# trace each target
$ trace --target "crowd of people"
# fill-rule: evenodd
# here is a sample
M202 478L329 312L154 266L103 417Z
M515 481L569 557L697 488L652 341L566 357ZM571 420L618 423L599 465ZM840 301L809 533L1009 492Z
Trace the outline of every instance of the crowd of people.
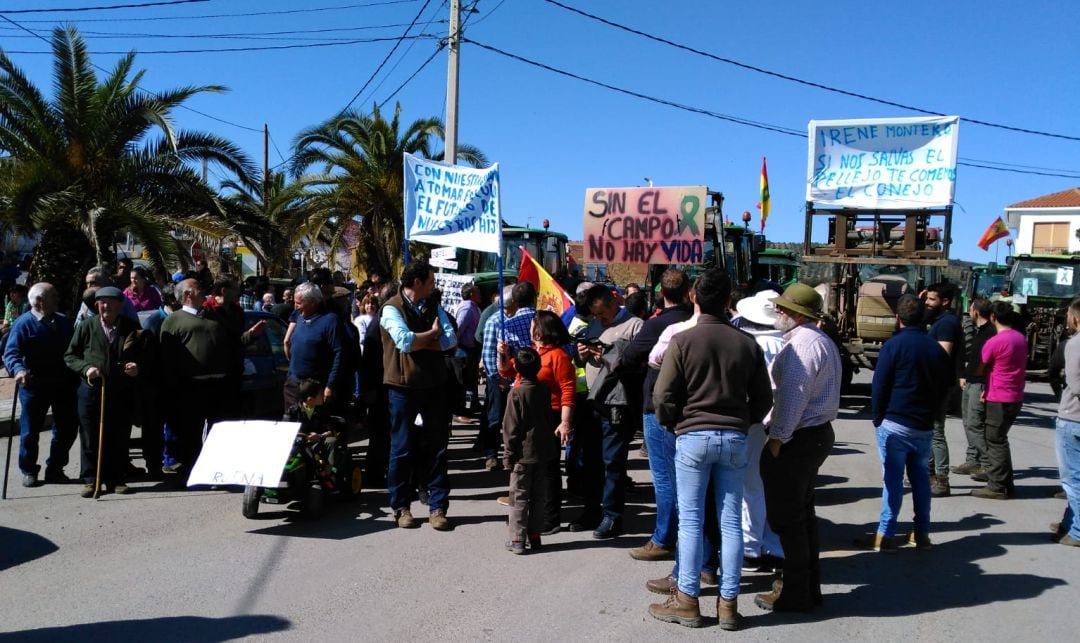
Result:
M40 484L36 435L51 408L54 432L42 480L61 484L74 439L80 438L82 496L129 492L131 425L140 425L147 477L184 480L215 421L244 415L238 406L245 348L265 330L266 321L246 324L244 310L266 310L289 322L283 344L290 364L281 397L290 417L311 418L313 405L367 431L366 486L386 489L397 527L417 528L413 503L427 505L430 527L450 530L449 434L453 421L477 425L476 443L486 470L509 472L507 550L518 555L543 550L542 538L565 529L605 540L622 534L631 482L627 468L631 444L640 431L655 494L655 525L648 541L628 553L637 560L673 560L672 573L646 582L646 589L668 597L648 608L654 618L696 627L704 624L698 600L702 583L718 585L717 611L722 629L739 629L738 594L743 568L779 572L771 590L753 599L764 611L812 610L823 601L815 490L817 474L833 448L843 372L839 346L822 328L822 296L805 283L754 293L734 291L726 271L706 269L693 282L677 268L662 273L655 307L638 291L620 304L609 284L581 283L563 317L537 307L537 289L527 281L508 286L485 306L480 288L468 283L453 311L443 306L432 266L420 260L407 265L396 284L380 276L351 290L327 270L316 270L280 303L267 283L212 277L204 265L159 287L138 266L88 272L82 307L72 319L57 312L57 290L47 283L34 284L5 316L4 366L17 383L22 412L19 464L25 486ZM934 284L919 296L904 294L896 304L897 332L882 348L872 382L871 414L882 463L882 507L877 530L860 545L890 553L906 540L919 549L931 548L930 498L949 496L949 475L967 475L987 484L973 496L1003 500L1015 495L1008 434L1023 401L1027 346L1010 304L976 299L969 308L974 330L966 340L950 284ZM1069 505L1054 534L1062 544L1080 546L1080 342L1075 335L1064 348L1065 374L1057 427L1061 475ZM944 432L948 393L960 389L967 449L964 463L951 468ZM912 488L914 527L901 541L897 536L905 472ZM1080 330L1080 298L1069 307L1068 326ZM580 500L580 513L563 517L570 496Z

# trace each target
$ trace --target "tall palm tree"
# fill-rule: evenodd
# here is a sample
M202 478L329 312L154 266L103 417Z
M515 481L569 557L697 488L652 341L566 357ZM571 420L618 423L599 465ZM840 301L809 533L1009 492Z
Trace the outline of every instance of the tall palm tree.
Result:
M41 233L42 240L34 260L31 278L69 283L74 274L91 262L114 263L114 242L121 233L131 231L143 243L152 259L162 267L184 251L170 232L178 229L218 236L230 232L217 192L205 183L189 163L206 158L242 178L253 174L253 164L238 148L225 139L203 132L175 130L171 112L197 93L224 91L220 86L188 86L149 95L137 89L145 71L133 71L135 52L129 53L99 82L85 43L75 27L54 29L51 43L54 56L54 95L50 101L4 51L0 51L0 215L20 232Z
M355 220L359 223L358 255L369 273L398 274L403 264L404 216L403 209L404 153L441 161L445 153L440 148L445 132L439 118L420 118L402 129L401 106L397 103L392 120L386 121L376 104L369 115L354 110L340 114L299 134L294 144L298 151L291 164L293 172L298 175L314 166L323 172L310 180L324 188L313 200L313 210L308 222L309 230L317 231L327 227L331 240L331 253L339 245L347 227L344 223ZM487 165L487 160L481 151L471 145L458 145L458 158L463 162L477 167Z

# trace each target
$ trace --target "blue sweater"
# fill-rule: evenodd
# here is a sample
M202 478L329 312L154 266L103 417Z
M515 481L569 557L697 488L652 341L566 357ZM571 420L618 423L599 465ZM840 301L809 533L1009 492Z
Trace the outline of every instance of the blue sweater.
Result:
M10 331L3 355L4 365L10 375L14 376L21 371L28 371L34 379L56 381L72 375L64 363L64 356L73 335L73 325L70 319L61 314L56 314L52 326L36 318L32 312L25 312L17 318Z
M948 356L942 347L921 328L907 327L900 329L884 344L875 367L872 385L872 412L873 424L878 427L885 418L914 430L932 430L934 412L954 376Z
M289 376L297 380L308 378L316 379L338 392L338 387L345 384L350 392L351 385L339 381L342 372L343 344L344 339L339 332L339 319L334 313L317 313L308 319L297 316L295 329L291 338Z

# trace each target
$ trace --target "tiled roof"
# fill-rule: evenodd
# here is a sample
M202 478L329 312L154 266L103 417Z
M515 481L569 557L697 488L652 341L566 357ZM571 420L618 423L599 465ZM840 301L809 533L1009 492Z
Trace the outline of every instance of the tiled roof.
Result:
M1080 207L1080 187L1077 187L1023 201L1007 206L1007 209L1022 208L1046 208L1069 207Z

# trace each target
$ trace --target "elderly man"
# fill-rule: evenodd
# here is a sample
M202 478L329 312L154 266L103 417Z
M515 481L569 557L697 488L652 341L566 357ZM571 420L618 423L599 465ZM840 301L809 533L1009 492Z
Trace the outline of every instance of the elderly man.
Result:
M174 394L180 402L166 411L170 429L176 441L175 464L165 468L173 471L190 471L201 449L204 426L208 428L221 417L223 385L230 366L229 339L226 328L217 321L205 317L202 309L205 299L201 285L197 279L187 279L176 285L175 293L183 307L168 316L162 324L160 341L163 370L163 395Z
M785 557L782 578L771 593L758 595L754 602L764 610L810 610L821 601L818 530L814 502L814 490L817 473L832 448L835 438L831 422L837 417L840 397L841 361L837 346L816 324L820 314L823 298L812 288L800 282L787 287L783 295L772 300L776 306L777 328L783 331L785 344L773 362L771 372L774 384L774 406L766 423L769 436L761 463L769 525L780 538Z
M101 457L100 477L107 491L123 495L130 492L125 482L134 392L141 368L154 352L147 344L154 336L141 331L140 325L120 315L124 293L114 286L97 289L95 296L96 317L77 328L65 355L66 365L80 377L78 404L80 422L82 498L94 497L99 449ZM100 416L104 396L104 419Z
M413 469L417 459L416 449L424 450L422 462L429 463L419 483L428 490L429 522L433 529L444 531L450 528L446 515L450 490L447 455L450 415L444 390L448 372L442 353L454 348L458 340L447 314L432 295L435 288L434 272L426 261L416 261L408 265L402 275L400 291L383 305L380 320L384 369L383 382L387 386L391 425L391 453L388 476L391 506L400 529L417 527L410 508L415 492ZM422 426L417 426L415 420L418 412L422 419Z
M85 276L85 285L87 289L96 289L114 285L112 281L103 268L97 267L90 269ZM73 323L77 326L84 320L97 314L93 299L88 302L83 301ZM120 314L138 323L139 318L134 304L125 297Z
M38 462L38 433L43 427L48 410L52 408L54 424L49 456L46 461L45 482L64 483L69 481L63 470L69 459L69 453L77 434L77 422L75 412L75 377L64 365L64 355L73 334L72 321L58 312L58 293L51 284L42 282L33 285L27 294L31 309L17 318L10 331L3 356L5 368L14 377L19 389L19 402L22 408L20 420L20 445L18 464L23 475L22 484L27 487L37 486L40 469Z
M299 402L299 382L304 379L311 379L326 383L324 395L327 402L336 402L338 396L351 395L351 382L345 380L342 365L345 340L339 318L325 303L323 289L311 282L307 282L296 287L294 301L297 314L291 345L289 370L284 389L285 408L289 408Z

